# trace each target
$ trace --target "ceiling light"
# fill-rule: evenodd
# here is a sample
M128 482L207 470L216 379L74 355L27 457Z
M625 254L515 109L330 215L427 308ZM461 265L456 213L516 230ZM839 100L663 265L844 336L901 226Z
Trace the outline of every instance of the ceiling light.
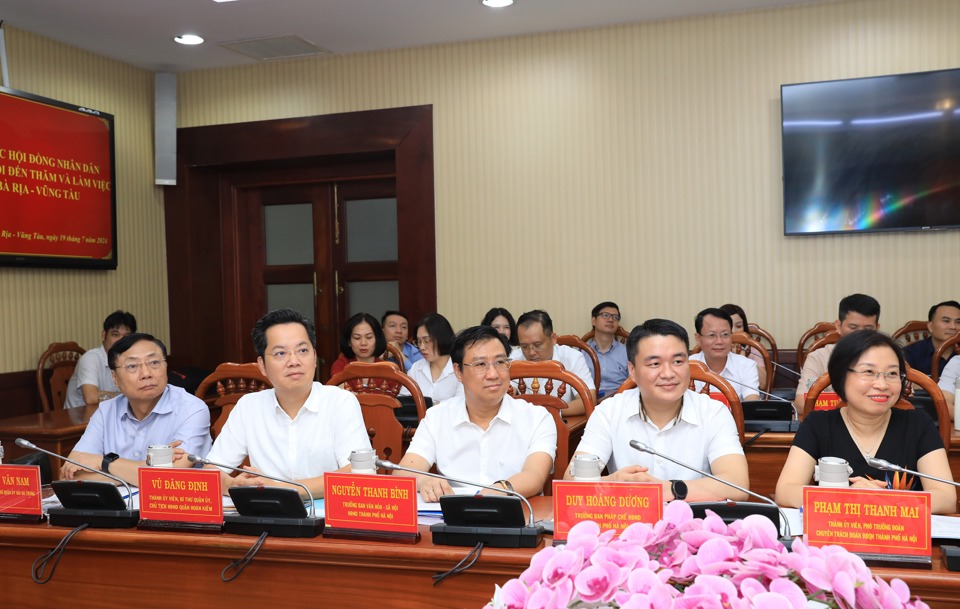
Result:
M198 45L203 43L204 39L198 35L188 34L178 36L174 37L174 41L181 44L188 45Z
M509 6L513 4L513 0L481 0L481 3L485 6L493 8L500 8Z

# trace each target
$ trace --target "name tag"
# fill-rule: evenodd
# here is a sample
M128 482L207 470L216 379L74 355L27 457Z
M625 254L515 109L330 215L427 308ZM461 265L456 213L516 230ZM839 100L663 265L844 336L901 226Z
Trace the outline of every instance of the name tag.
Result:
M631 524L638 522L652 524L658 522L662 517L663 508L662 485L651 483L562 481L554 480L553 485L554 540L565 540L570 529L576 524L585 520L593 520L604 530L616 530L618 535Z
M416 479L412 477L337 473L328 473L324 475L325 518L327 527L346 529L414 534L418 533Z
M219 524L224 522L220 471L212 469L141 467L138 471L141 518L147 520L157 520Z
M0 466L0 513L38 516L42 515L39 466L15 465Z
M838 394L834 392L822 392L817 398L815 403L814 410L832 410L840 407L841 400Z

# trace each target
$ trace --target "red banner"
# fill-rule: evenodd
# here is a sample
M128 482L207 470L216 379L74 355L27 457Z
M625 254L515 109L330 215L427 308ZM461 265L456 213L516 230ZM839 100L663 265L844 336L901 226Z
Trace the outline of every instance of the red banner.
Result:
M221 485L220 471L212 469L141 467L139 471L140 508L141 519L205 523L223 523L223 501Z
M554 540L565 540L571 527L581 521L590 520L597 522L602 530L615 530L619 533L635 522L655 523L662 518L663 504L661 484L643 483L561 481L553 480Z
M326 473L324 477L324 501L326 525L334 528L411 533L418 533L416 479L412 477L356 474Z
M40 471L38 466L14 465L0 466L0 513L13 514L33 515L42 516Z

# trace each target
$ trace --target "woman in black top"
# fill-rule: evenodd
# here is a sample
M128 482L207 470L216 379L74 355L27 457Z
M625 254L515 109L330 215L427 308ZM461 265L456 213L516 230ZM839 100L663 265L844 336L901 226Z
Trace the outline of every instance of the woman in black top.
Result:
M900 398L905 376L905 363L899 345L887 335L871 330L862 330L847 335L838 342L829 360L828 371L832 385L846 406L832 411L816 411L807 416L797 433L776 487L776 500L781 505L799 507L802 503L802 487L811 484L816 463L821 457L830 456L847 460L853 470L849 485L854 488L890 488L888 473L868 466L865 458L876 457L908 469L946 479L953 479L945 450L933 421L922 411L893 408ZM954 513L956 509L956 490L953 486L923 478L912 482L907 488L931 492L933 513Z

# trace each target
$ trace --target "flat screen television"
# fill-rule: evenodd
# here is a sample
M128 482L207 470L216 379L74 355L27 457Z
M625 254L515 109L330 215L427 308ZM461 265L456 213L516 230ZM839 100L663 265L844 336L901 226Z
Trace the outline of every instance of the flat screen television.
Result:
M960 69L832 81L781 85L784 235L888 231L928 230L960 227Z
M117 269L114 117L107 113L0 86L0 265L100 269Z

